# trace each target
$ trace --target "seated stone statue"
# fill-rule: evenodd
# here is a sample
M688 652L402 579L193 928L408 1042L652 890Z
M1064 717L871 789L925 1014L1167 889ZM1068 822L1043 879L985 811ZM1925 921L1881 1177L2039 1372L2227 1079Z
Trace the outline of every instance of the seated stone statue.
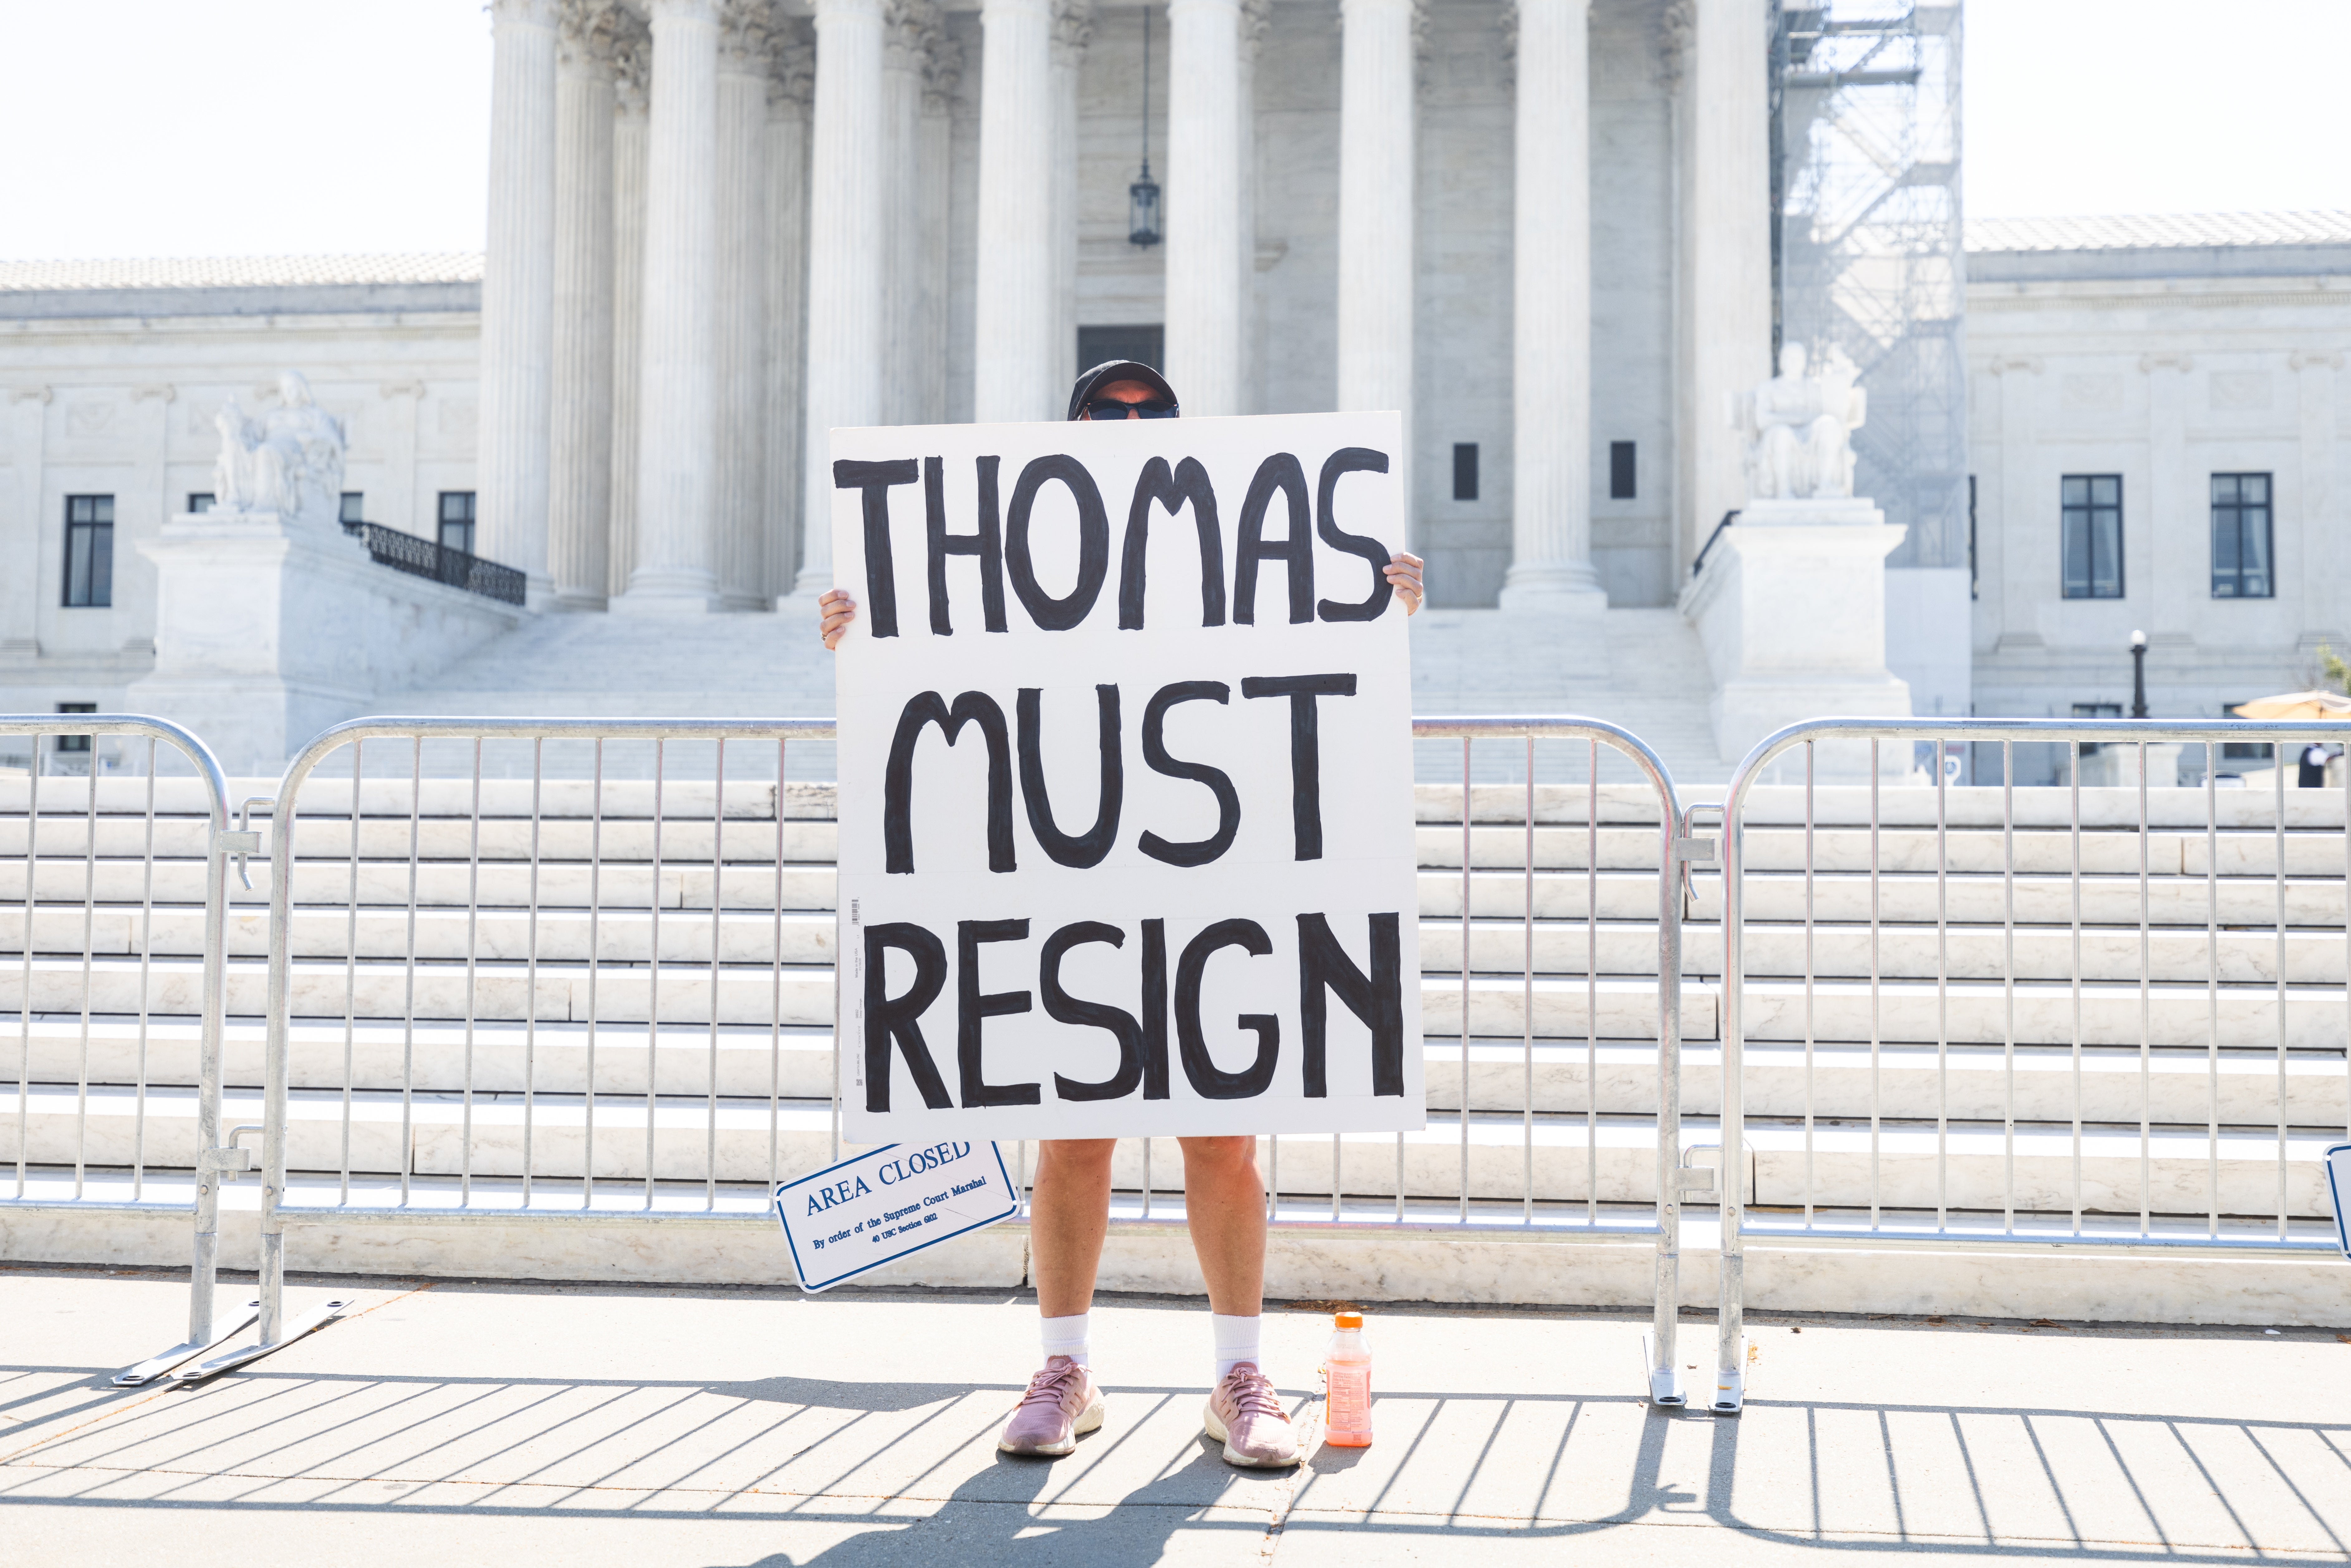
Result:
M280 405L256 419L247 417L233 395L214 418L223 443L215 465L215 508L224 511L269 511L316 524L331 525L338 519L347 441L340 422L318 406L304 377L288 370L278 378Z
M1806 375L1807 354L1801 344L1788 343L1782 349L1780 374L1739 399L1736 422L1748 438L1746 462L1750 496L1758 500L1852 497L1855 460L1849 436L1866 418L1866 392L1855 385L1856 371L1841 355L1832 355L1822 374Z

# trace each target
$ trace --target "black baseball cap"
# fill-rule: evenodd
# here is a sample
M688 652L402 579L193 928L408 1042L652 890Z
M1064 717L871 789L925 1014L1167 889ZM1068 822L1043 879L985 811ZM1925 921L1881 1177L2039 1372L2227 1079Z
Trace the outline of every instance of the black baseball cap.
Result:
M1129 361L1105 361L1081 373L1074 385L1066 417L1069 421L1076 421L1089 400L1099 387L1121 381L1129 380L1140 381L1155 389L1159 395L1171 404L1180 403L1174 390L1156 370L1140 362Z

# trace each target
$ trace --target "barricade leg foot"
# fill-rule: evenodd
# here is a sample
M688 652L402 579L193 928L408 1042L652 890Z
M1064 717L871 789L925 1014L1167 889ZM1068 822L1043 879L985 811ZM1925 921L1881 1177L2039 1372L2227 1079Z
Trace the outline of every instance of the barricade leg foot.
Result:
M259 1315L259 1301L250 1302L224 1330L207 1342L189 1341L174 1346L128 1369L110 1379L112 1387L131 1388L143 1386L189 1361L214 1350L253 1324Z
M1735 1365L1719 1370L1711 1409L1718 1415L1737 1415L1742 1410L1744 1392L1744 1368Z
M266 1357L327 1325L340 1316L350 1303L347 1300L330 1300L289 1322L277 1340L228 1352L173 1375L172 1381L176 1385L191 1385Z

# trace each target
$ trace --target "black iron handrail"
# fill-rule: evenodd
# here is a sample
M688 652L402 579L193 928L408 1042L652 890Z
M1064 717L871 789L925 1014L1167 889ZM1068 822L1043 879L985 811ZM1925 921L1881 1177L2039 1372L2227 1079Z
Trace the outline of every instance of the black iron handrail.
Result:
M390 568L517 606L525 604L526 576L521 570L369 521L343 523L344 530L364 543L372 559Z
M1691 574L1693 580L1698 575L1708 554L1725 529L1731 526L1740 514L1739 509L1731 509L1725 513L1693 561Z

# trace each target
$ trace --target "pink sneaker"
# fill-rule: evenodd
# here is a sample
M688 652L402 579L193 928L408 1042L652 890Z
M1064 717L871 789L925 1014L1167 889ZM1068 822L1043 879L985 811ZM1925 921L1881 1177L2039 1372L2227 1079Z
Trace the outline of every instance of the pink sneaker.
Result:
M1207 1435L1223 1444L1223 1458L1231 1465L1250 1468L1281 1468L1298 1464L1300 1458L1296 1436L1277 1392L1253 1362L1238 1363L1212 1392L1206 1406L1204 1425Z
M1044 1369L1035 1375L998 1441L999 1450L1015 1455L1061 1457L1073 1452L1078 1436L1098 1429L1104 1418L1105 1400L1087 1368L1066 1355L1050 1355Z

